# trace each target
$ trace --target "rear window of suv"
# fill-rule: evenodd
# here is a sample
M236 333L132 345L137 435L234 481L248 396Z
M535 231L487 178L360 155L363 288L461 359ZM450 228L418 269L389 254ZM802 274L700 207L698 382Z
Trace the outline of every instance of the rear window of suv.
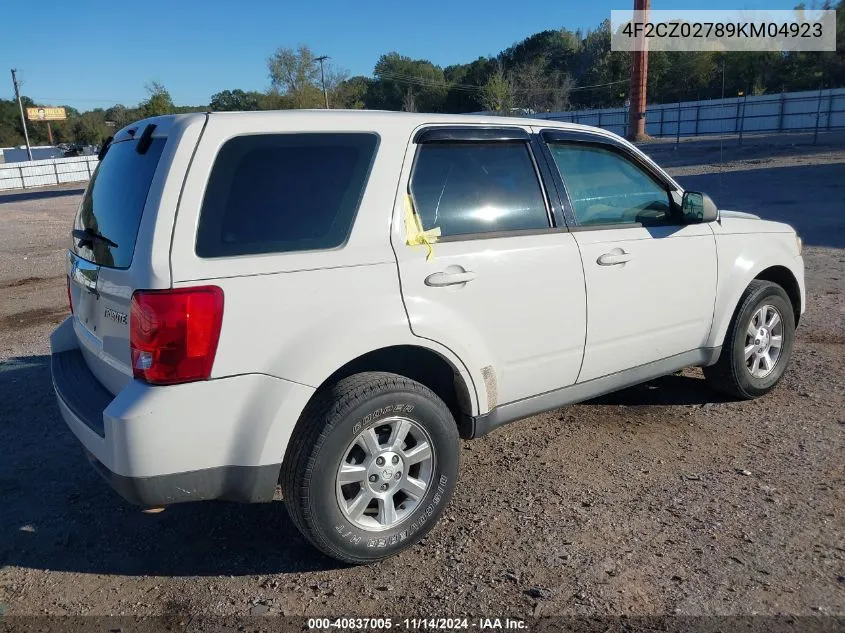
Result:
M96 234L107 239L81 242L77 239L72 239L72 249L78 256L102 266L124 269L129 267L132 261L139 227L150 186L167 138L153 138L146 152L137 153L138 140L130 140L113 143L93 174L77 213L73 228Z
M196 255L205 258L333 248L342 245L348 238L366 183L379 138L373 133L302 133L239 136L227 141L218 152L206 189L200 215L196 244Z

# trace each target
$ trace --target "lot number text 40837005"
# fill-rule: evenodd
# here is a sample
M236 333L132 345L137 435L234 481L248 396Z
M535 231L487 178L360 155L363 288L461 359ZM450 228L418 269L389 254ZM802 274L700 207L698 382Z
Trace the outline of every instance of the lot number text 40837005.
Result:
M395 620L391 618L308 618L308 628L312 630L352 629L359 630L389 630L394 628L409 630L467 630L471 629L486 630L527 630L527 623L521 619L501 618L433 618L406 618Z

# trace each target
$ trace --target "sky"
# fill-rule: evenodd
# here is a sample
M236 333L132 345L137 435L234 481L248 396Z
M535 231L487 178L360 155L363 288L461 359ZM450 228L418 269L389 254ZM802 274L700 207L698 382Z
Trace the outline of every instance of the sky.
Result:
M610 16L611 9L630 9L634 0L544 0L430 0L426 2L323 0L318 2L203 0L147 0L132 3L77 0L37 5L9 0L2 9L4 27L0 36L0 66L7 80L0 79L0 98L13 98L10 68L18 68L24 95L30 96L40 105L67 105L84 110L121 103L132 107L146 97L144 86L151 81L163 82L177 105L207 105L212 94L226 89L263 90L269 86L266 59L278 48L306 44L317 54L330 56L334 64L354 75L371 75L379 55L393 51L444 66L494 54L534 33L554 28L591 29ZM799 0L652 0L652 9L791 9Z

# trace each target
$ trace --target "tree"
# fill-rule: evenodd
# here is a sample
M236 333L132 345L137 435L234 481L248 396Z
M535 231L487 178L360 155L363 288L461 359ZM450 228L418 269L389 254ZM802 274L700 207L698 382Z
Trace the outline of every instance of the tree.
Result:
M137 108L128 108L122 104L118 104L105 110L105 121L114 122L114 129L120 129L133 122L143 117Z
M253 91L248 92L238 89L233 90L225 90L212 95L210 103L210 109L214 111L252 111L261 109L261 102L264 95L262 93Z
M570 92L573 86L573 82L569 74L550 70L545 58L541 57L529 62L522 63L511 72L510 81L513 87L513 98L516 106L532 113L540 112L559 111L568 106Z
M394 52L379 57L374 70L375 79L368 94L367 108L401 111L405 105L409 87L413 88L414 106L423 112L441 112L449 86L442 69L427 60L414 60Z
M558 30L548 30L530 36L499 54L499 59L507 68L511 68L526 64L531 64L540 59L549 64L552 70L566 71L570 69L582 44L580 34L564 29Z
M278 90L272 89L272 88L262 95L259 104L259 110L283 110L294 109L296 106L292 97L291 96L282 94Z
M402 110L406 112L417 112L417 107L416 98L413 90L409 85L406 89L405 94L403 98Z
M365 106L368 92L370 88L371 80L366 77L360 76L355 76L339 83L330 97L333 107L352 109L363 109Z
M315 56L307 46L301 44L296 52L291 48L279 48L267 61L271 81L274 88L289 93L296 93L316 84L319 79L319 67Z
M456 113L473 112L486 109L482 102L482 88L499 68L499 64L496 59L487 57L480 57L469 64L461 64L449 66L444 69L444 75L449 87L443 106L443 111Z
M289 48L280 48L266 61L272 86L278 93L290 96L295 108L311 108L324 107L323 83L321 79L320 66L314 54L308 46L300 45L296 50ZM329 63L324 63L323 74L326 90L332 93L346 78L347 72Z
M74 118L71 122L71 133L75 142L87 145L99 145L106 138L110 135L110 130L105 123L105 111L101 109L96 110L84 113Z
M509 79L500 68L492 75L484 86L481 92L481 102L485 110L504 114L508 114L513 106L513 88Z
M17 102L13 99L0 99L0 147L4 147L17 146L24 143L24 139Z
M588 31L584 38L578 55L574 61L572 77L582 89L571 95L572 107L587 107L596 108L621 106L628 89L628 81L631 71L631 55L627 52L610 50L611 34L609 20L604 20L597 29Z
M147 99L140 104L140 110L144 117L152 117L172 113L175 108L171 96L164 86L160 82L153 81L146 85L146 89L149 95Z

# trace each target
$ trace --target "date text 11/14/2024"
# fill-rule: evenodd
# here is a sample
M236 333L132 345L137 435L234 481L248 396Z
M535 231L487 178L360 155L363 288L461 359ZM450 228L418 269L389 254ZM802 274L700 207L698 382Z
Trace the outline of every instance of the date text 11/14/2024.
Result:
M466 630L470 629L487 630L527 630L528 626L524 620L512 618L407 618L400 619L385 618L308 618L308 629L317 631L344 630L366 630L383 631L392 629L407 630Z

